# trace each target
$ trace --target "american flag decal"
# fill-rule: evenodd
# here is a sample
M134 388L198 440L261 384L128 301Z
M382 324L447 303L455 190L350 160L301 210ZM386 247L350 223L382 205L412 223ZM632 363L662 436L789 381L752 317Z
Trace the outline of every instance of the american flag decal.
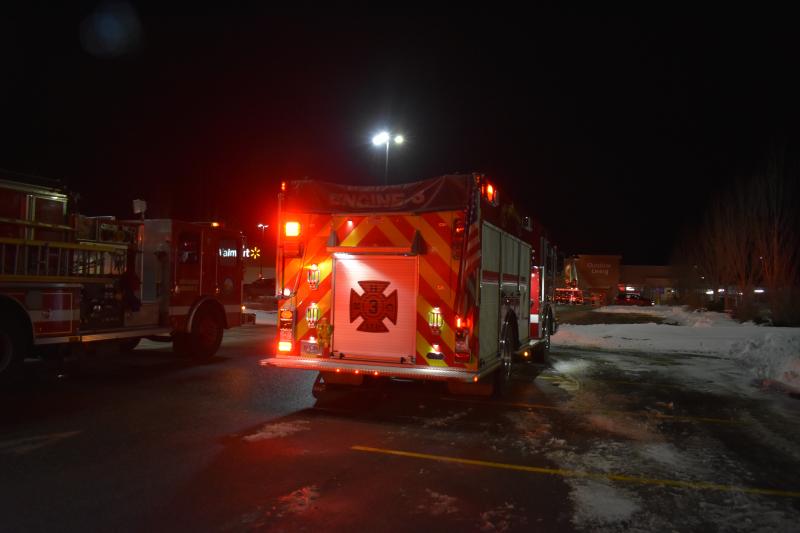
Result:
M457 308L463 315L476 301L477 268L480 261L480 218L479 214L480 196L480 188L477 183L473 183L468 206L466 221L466 233L464 241L463 266L460 277L459 296L460 300ZM465 291L469 301L464 297Z

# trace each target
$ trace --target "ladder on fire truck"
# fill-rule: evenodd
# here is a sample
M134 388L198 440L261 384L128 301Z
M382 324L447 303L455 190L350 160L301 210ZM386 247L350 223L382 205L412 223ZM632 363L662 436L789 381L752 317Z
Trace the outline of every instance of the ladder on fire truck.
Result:
M15 280L30 279L55 281L79 277L101 278L122 275L126 269L127 246L104 243L75 243L44 241L37 241L0 237L0 277L10 281Z

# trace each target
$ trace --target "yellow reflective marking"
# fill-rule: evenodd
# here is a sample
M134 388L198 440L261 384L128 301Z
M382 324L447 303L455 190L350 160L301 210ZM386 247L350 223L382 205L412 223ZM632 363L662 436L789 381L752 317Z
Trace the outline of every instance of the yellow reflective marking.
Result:
M422 335L417 330L416 335L416 348L418 353L427 361L430 366L441 367L446 367L448 366L444 360L432 359L427 359L427 353L432 352L432 347Z
M387 238L391 242L393 246L401 247L410 246L410 241L405 237L388 217L384 217L376 226Z
M359 245L360 243L372 228L372 224L369 220L369 217L364 217L351 231L340 244L340 246L349 246L354 247Z
M456 281L450 282L443 280L434 268L427 262L423 256L420 256L419 265L419 274L421 279L426 281L429 286L441 297L446 305L452 309L454 305L454 293L453 286ZM436 290L439 285L443 286L445 290Z
M459 464L517 471L570 478L582 478L648 485L680 488L694 490L705 490L796 498L800 498L800 491L792 491L727 485L705 482L696 482L668 479L650 478L620 474L609 474L522 465L470 459L397 450L375 448L357 445L351 446L351 450L365 452Z
M450 246L442 238L435 229L431 227L429 223L421 217L416 217L418 224L418 228L423 238L428 246L428 251L435 251L444 262L449 265L450 269L457 278L459 265L458 262L452 260L452 254Z

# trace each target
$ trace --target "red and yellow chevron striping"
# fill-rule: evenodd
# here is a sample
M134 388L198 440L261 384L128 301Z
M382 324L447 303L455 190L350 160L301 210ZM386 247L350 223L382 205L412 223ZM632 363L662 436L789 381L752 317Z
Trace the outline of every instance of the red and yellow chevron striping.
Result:
M298 217L307 230L302 257L286 259L283 268L283 284L295 293L297 323L296 340L304 340L316 335L316 328L309 328L305 318L306 311L313 302L320 309L320 318L325 317L332 324L334 258L328 247L331 233L335 234L337 249L354 248L362 252L366 249L384 247L411 248L417 232L424 243L424 250L419 256L419 277L416 316L416 363L420 365L477 368L476 360L466 364L455 361L455 305L461 260L455 259L451 247L453 225L457 218L464 219L464 211L426 213L422 215L404 214L373 215L369 216L305 215ZM428 313L438 306L445 322L439 333L434 333L428 323ZM321 281L316 289L311 289L306 280L307 270L312 265L318 265Z

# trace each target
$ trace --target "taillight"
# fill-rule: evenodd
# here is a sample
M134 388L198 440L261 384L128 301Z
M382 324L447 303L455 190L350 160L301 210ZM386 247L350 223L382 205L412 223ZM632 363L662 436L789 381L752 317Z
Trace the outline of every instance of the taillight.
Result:
M467 320L457 316L455 322L456 326L455 331L455 352L454 357L457 362L465 362L469 361L471 355L469 347L469 334L470 332L468 322Z
M279 341L278 346L278 351L281 352L290 352L292 351L293 343L290 341Z

